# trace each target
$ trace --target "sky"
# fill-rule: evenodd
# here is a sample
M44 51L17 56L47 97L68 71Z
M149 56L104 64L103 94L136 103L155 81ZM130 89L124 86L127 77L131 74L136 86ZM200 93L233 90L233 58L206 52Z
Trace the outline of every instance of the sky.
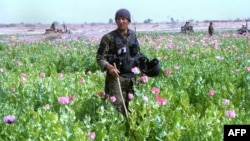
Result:
M69 23L108 23L109 19L114 19L115 13L119 8L125 8L130 11L132 23L142 23L148 19L152 19L152 22L158 23L163 22L170 22L171 17L175 20L181 21L196 20L194 21L213 20L224 20L245 19L250 18L250 0L0 0L0 24L19 23L28 23L32 24L37 23L52 23L53 21Z

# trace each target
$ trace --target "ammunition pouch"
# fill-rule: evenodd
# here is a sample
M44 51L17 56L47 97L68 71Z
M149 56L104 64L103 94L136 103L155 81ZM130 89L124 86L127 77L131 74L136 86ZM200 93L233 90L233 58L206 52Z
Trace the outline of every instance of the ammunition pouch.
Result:
M133 44L129 47L130 55L131 57L135 57L137 54L138 56L139 50L140 52L138 44Z

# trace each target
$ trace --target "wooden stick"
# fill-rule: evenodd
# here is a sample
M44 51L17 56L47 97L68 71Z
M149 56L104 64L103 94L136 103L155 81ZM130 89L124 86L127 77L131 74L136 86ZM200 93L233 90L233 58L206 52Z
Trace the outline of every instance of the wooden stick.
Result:
M122 93L121 86L119 78L119 75L117 78L119 90L122 100L125 111L126 117L128 121L128 114L126 106L124 100ZM117 70L115 62L114 65L114 66Z

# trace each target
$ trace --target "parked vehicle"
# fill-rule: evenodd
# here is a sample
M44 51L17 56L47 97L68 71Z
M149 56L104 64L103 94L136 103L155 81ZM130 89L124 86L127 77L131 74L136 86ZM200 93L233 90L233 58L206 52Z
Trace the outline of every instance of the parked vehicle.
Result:
M186 22L184 26L181 26L181 32L184 33L190 32L194 32L193 27L194 26L190 25L190 22Z

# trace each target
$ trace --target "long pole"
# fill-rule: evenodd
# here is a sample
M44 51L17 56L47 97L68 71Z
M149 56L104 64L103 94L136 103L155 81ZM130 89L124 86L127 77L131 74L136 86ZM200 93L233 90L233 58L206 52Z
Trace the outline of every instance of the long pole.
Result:
M128 114L126 106L124 100L122 92L121 87L119 76L117 76L117 78L119 90L120 95L122 99L123 105L125 112L127 120L128 120ZM114 66L117 70L115 62L114 65Z

